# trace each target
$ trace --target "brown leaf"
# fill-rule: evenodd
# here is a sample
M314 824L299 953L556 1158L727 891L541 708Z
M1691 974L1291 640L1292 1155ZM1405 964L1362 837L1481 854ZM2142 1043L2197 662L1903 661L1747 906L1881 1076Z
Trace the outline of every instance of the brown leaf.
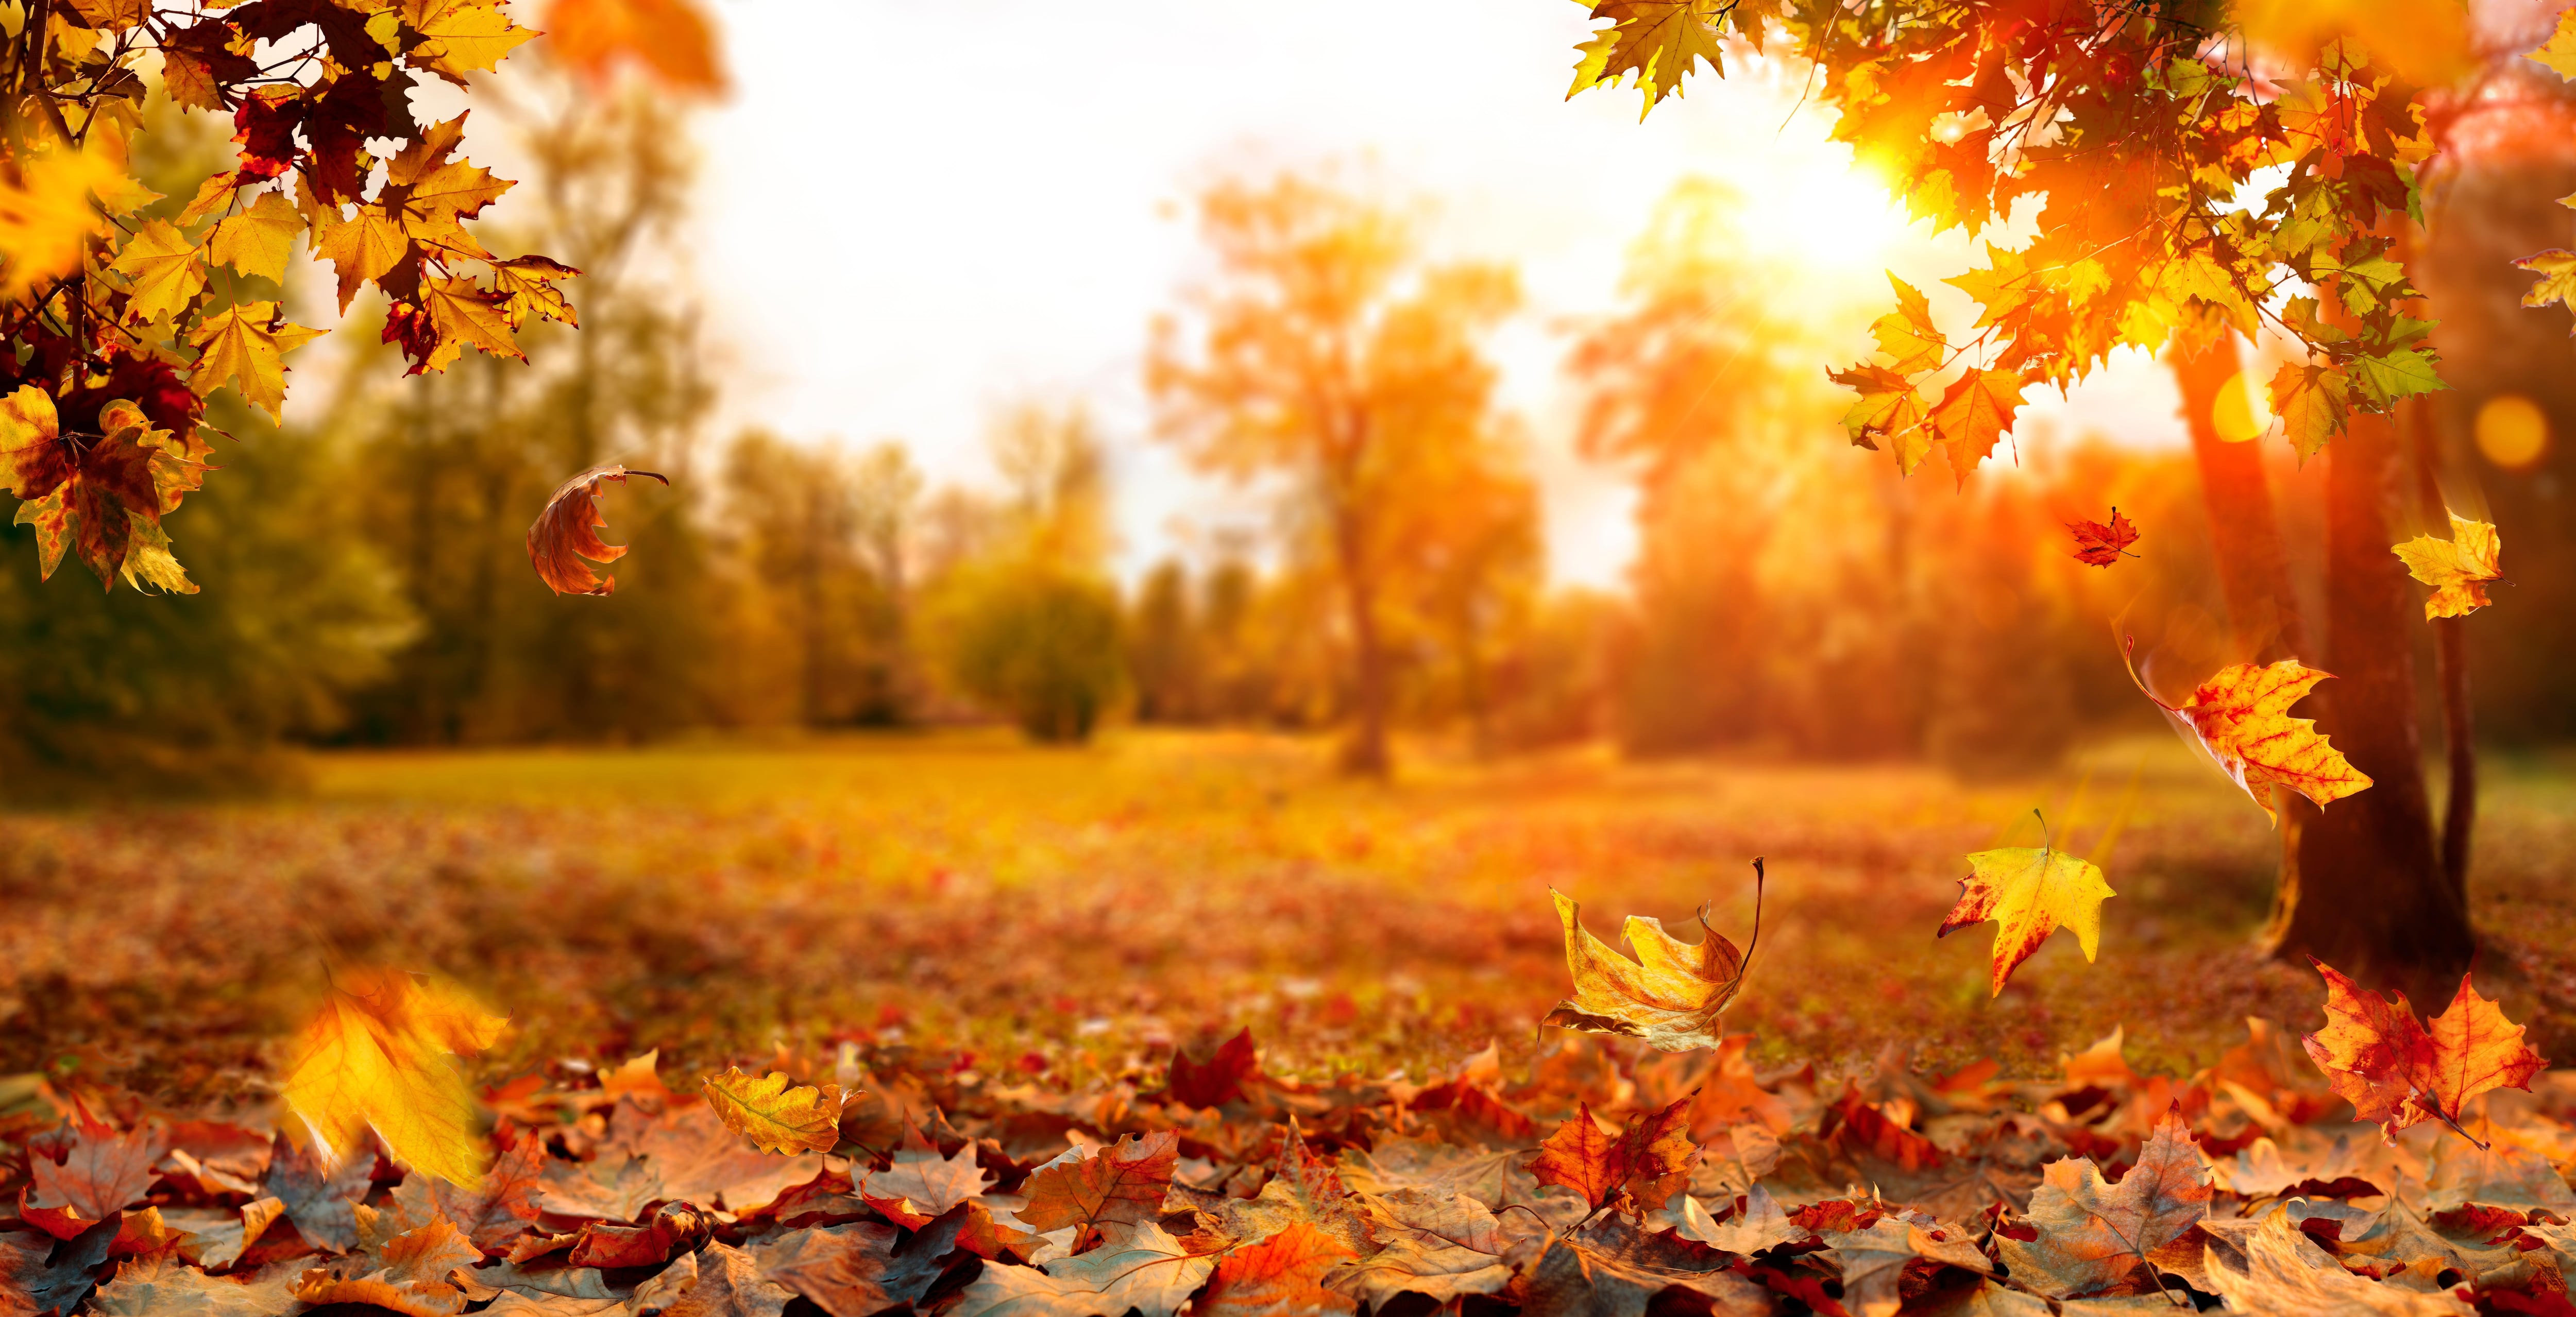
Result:
M1303 1317L1307 1314L1347 1314L1356 1307L1353 1299L1323 1287L1322 1279L1331 1269L1354 1258L1348 1246L1302 1221L1262 1241L1236 1249L1218 1263L1204 1295L1192 1305L1192 1314L1222 1314L1226 1317Z
M595 532L606 524L595 500L602 482L624 483L630 476L647 477L668 485L668 478L654 472L630 471L621 465L609 464L582 471L559 487L528 532L528 554L538 574L557 594L608 595L615 589L614 576L600 577L582 559L605 564L623 557L628 546L606 544Z
M1140 1223L1158 1221L1177 1161L1177 1135L1167 1130L1123 1137L1115 1146L1072 1150L1032 1172L1021 1189L1030 1201L1017 1215L1032 1230L1043 1233L1070 1226L1093 1226L1113 1222Z
M676 1255L692 1252L710 1236L710 1222L694 1205L684 1202L661 1204L650 1221L638 1227L593 1223L584 1226L572 1246L567 1261L570 1266L609 1269L660 1265Z
M792 1231L750 1250L764 1278L798 1292L835 1317L867 1317L920 1299L945 1271L937 1253L897 1251L898 1231L872 1222Z
M2104 1290L2136 1270L2146 1255L2178 1237L2208 1215L2212 1189L2180 1117L2168 1115L2141 1150L2138 1161L2115 1186L2105 1181L2091 1159L2062 1159L2048 1164L2026 1216L2038 1230L2038 1239L2027 1243L1999 1235L1998 1247L2016 1282L2057 1299Z
M1176 1047L1168 1068L1164 1093L1172 1100L1196 1108L1215 1107L1241 1096L1244 1082L1259 1074L1259 1063L1249 1027L1224 1042L1205 1058L1195 1058Z
M1636 1037L1663 1051L1679 1051L1720 1046L1719 1017L1741 988L1748 958L1708 925L1704 907L1699 917L1706 937L1698 944L1684 943L1666 932L1657 918L1630 916L1623 932L1637 959L1621 955L1582 926L1577 902L1551 889L1563 930L1567 961L1575 995L1558 1003L1541 1023L1585 1031ZM1757 915L1754 939L1758 942L1758 901L1764 866L1757 858Z
M633 1317L779 1317L795 1293L762 1277L751 1255L720 1243L710 1243L697 1253L683 1256L636 1290L632 1302Z
M518 1141L496 1160L478 1189L466 1189L429 1176L408 1175L393 1196L405 1228L414 1228L440 1216L456 1224L483 1252L496 1252L537 1221L547 1159L543 1144L534 1134L522 1133Z
M1898 1287L1906 1265L1918 1259L1992 1275L1992 1264L1955 1228L1926 1227L1892 1216L1881 1218L1864 1231L1826 1233L1822 1237L1842 1270L1843 1304L1858 1317L1894 1317L1901 1305Z
M2446 1292L2425 1293L2373 1282L2354 1275L2321 1253L2284 1214L2273 1214L2239 1238L2242 1262L2236 1263L2213 1249L2206 1273L2211 1286L2233 1311L2261 1313L2370 1314L2382 1317L2467 1317L2475 1310Z
M343 1253L359 1241L352 1207L369 1191L376 1158L371 1149L350 1157L334 1171L326 1170L317 1157L289 1143L281 1132L277 1137L263 1191L283 1202L286 1215L306 1241L323 1250Z
M453 1224L442 1219L386 1239L381 1249L364 1259L379 1265L361 1275L342 1275L320 1268L306 1272L293 1288L295 1298L310 1305L367 1304L401 1313L408 1317L452 1317L463 1309L467 1296L449 1279L452 1270L475 1267L482 1255Z
M1687 1133L1689 1098L1682 1098L1654 1112L1639 1112L1616 1138L1603 1131L1585 1103L1544 1142L1529 1168L1539 1182L1570 1188L1596 1213L1624 1194L1638 1212L1660 1210L1687 1180L1700 1152Z
M1666 1232L1647 1234L1614 1217L1568 1235L1552 1233L1521 1239L1506 1254L1520 1277L1521 1317L1644 1317L1656 1297L1677 1286L1707 1303L1712 1313L1748 1317L1775 1311L1760 1287L1729 1270L1729 1256Z
M52 1209L43 1216L29 1217L59 1239L72 1240L94 1225L146 1197L156 1176L153 1168L164 1152L167 1139L159 1126L149 1126L113 1137L103 1130L80 1130L65 1161L59 1164L41 1153L30 1158L32 1189L25 1202L30 1209Z

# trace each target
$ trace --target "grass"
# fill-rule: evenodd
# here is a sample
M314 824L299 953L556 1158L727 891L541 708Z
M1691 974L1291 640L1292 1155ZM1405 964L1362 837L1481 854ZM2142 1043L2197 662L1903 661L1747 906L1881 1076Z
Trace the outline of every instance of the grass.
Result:
M319 994L323 952L454 975L514 1019L494 1072L658 1048L682 1070L845 1038L945 1050L959 1068L1043 1070L1069 1082L1135 1071L1173 1045L1250 1027L1280 1073L1438 1071L1493 1038L1509 1057L1533 1050L1536 1021L1566 985L1549 886L1577 896L1598 933L1634 912L1684 924L1698 903L1740 944L1752 923L1751 857L1767 856L1771 879L1760 954L1729 1026L1755 1034L1761 1059L1855 1068L1892 1045L1941 1070L1984 1055L2026 1074L2120 1026L2136 1063L2186 1071L2242 1037L2247 1014L2313 1028L2320 994L2309 970L2256 958L2247 945L2268 898L2273 842L2260 810L2168 739L2107 743L2048 781L1963 785L1927 768L1710 761L1628 764L1593 750L1486 766L1419 758L1391 788L1335 780L1318 743L1247 735L1125 733L1083 750L1039 751L990 733L604 751L336 754L319 759L307 797L259 804L0 816L0 1070L83 1074L187 1105L262 1100L283 1037ZM2491 763L2474 891L2497 952L2481 979L2547 1050L2576 1044L2576 998L2563 973L2576 938L2576 792L2562 760ZM2059 935L1990 1000L1984 927L1934 941L1969 850L2038 841L2037 805L2058 843L2084 854L2120 819L2098 965Z

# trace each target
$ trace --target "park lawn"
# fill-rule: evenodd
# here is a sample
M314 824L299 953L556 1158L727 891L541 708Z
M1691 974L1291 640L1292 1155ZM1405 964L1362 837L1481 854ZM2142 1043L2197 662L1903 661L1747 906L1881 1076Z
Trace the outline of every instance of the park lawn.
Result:
M1770 867L1761 946L1729 1027L1754 1035L1757 1058L1850 1071L1895 1046L1940 1071L1984 1055L2031 1074L2119 1027L2135 1065L2187 1072L2243 1036L2246 1015L2312 1029L2322 994L2312 970L2256 957L2248 945L2267 903L2273 841L2261 810L2168 737L2110 741L2042 780L1964 785L1920 765L1822 766L1726 759L1629 763L1592 749L1479 765L1418 752L1392 787L1336 780L1322 743L1281 737L1126 731L1082 749L1032 749L994 731L606 750L330 754L316 759L310 792L290 801L0 815L0 1073L42 1070L131 1088L176 1106L263 1101L286 1034L318 998L326 954L453 975L512 1018L488 1077L660 1048L666 1073L848 1041L933 1049L957 1069L1046 1073L1062 1084L1144 1074L1172 1047L1250 1028L1275 1074L1436 1073L1493 1040L1509 1062L1535 1049L1538 1019L1567 986L1550 885L1572 894L1605 937L1631 912L1686 926L1696 904L1741 945L1753 925L1752 857ZM2487 945L2480 978L2552 1057L2576 1050L2576 790L2564 759L2490 760L2473 889ZM1935 940L1970 850L2039 843L2038 806L2057 842L2103 859L2112 888L2096 965L2061 932L1991 999L1985 925Z

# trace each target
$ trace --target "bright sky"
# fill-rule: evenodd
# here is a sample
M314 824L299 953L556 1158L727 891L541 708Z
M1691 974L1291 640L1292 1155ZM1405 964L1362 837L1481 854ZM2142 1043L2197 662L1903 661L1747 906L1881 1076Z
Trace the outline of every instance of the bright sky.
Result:
M803 438L905 439L935 480L989 481L982 427L993 409L1014 399L1084 397L1113 434L1124 575L1216 527L1257 521L1260 505L1197 479L1150 437L1138 370L1148 321L1188 279L1197 250L1180 201L1215 172L1342 161L1438 203L1438 246L1448 254L1507 259L1519 265L1532 309L1499 343L1507 401L1533 423L1546 498L1552 574L1560 581L1615 586L1634 547L1624 481L1570 454L1562 321L1611 307L1624 251L1673 182L1694 172L1732 180L1753 200L1756 248L1816 270L1819 295L1883 295L1886 265L1926 283L1959 268L1903 233L1885 196L1853 175L1785 74L1740 68L1726 84L1703 78L1640 124L1630 90L1562 99L1585 10L1564 0L1132 0L1087 4L993 0L971 11L907 0L724 0L737 95L703 127L708 174L698 268L733 359L732 417ZM2140 359L2087 387L2059 428L2091 427L2143 444L2178 441L2165 375ZM1817 367L1859 359L1867 344L1854 341Z

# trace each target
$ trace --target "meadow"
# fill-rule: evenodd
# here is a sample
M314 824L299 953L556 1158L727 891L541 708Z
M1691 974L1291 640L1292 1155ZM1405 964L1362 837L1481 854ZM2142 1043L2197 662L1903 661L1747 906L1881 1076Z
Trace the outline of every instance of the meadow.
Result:
M1035 750L997 732L604 750L330 754L315 759L308 791L286 800L194 807L107 808L0 818L0 1070L110 1084L183 1108L264 1104L285 1035L319 998L329 958L446 973L513 1018L486 1078L660 1049L666 1073L853 1042L934 1051L956 1069L1035 1074L1079 1088L1248 1026L1276 1075L1437 1074L1492 1040L1508 1065L1526 1060L1567 977L1548 887L1566 890L1605 937L1631 912L1687 927L1695 905L1740 945L1753 928L1752 857L1769 862L1760 949L1728 1028L1752 1034L1756 1061L1856 1072L1895 1046L1928 1072L1987 1056L2026 1076L2120 1027L2133 1065L2186 1073L2242 1038L2249 1014L2313 1029L2322 993L2312 972L2250 950L2267 901L2272 841L2260 811L2168 737L2106 742L2045 780L1962 784L1930 768L1706 760L1623 762L1596 750L1478 765L1419 747L1392 787L1337 780L1323 743L1280 737L1120 731L1085 749ZM2576 1045L2576 886L2565 865L2576 824L2568 761L2491 762L2474 884L2484 985L2554 1058ZM1969 850L2039 842L2038 806L2056 843L2103 860L2113 888L2096 965L2062 933L1990 1000L1984 925L1935 940Z

